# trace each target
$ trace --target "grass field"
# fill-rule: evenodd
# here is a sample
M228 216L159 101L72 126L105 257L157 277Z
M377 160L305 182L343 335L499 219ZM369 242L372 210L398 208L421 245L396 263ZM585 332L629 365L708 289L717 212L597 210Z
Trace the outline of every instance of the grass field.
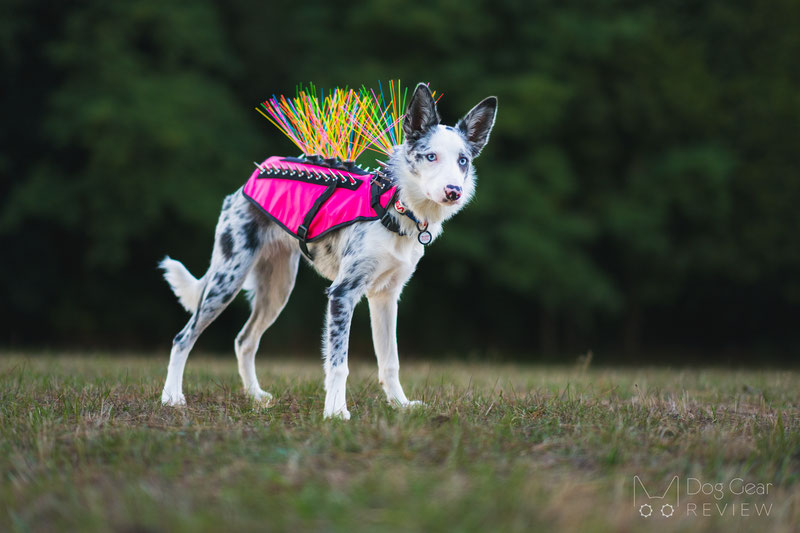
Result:
M424 400L426 408L399 412L384 404L373 364L353 362L349 382L350 422L324 421L321 367L315 361L259 360L262 386L277 396L271 408L254 405L241 393L234 359L191 357L184 385L189 407L176 410L159 404L167 358L0 355L0 531L307 531L796 531L800 520L800 375L795 371L623 369L446 363L405 363L401 372L409 398ZM644 519L634 505L633 475L639 475L652 495L663 492L674 476L679 476L680 499L671 518L660 517L661 502L653 501L654 515ZM737 479L762 485L768 494L732 494L746 489ZM709 494L688 495L704 483L723 483Z

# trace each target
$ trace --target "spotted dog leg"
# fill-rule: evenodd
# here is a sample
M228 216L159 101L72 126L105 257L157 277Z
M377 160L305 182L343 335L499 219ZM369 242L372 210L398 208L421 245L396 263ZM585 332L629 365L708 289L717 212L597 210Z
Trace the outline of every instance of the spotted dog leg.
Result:
M232 206L229 210L224 208L218 224L211 264L204 277L196 283L205 283L198 304L187 324L174 339L169 362L167 377L162 394L162 404L167 405L185 405L186 401L182 391L183 373L188 356L197 339L207 326L211 324L236 296L261 249L265 233L262 221L255 218L259 214L251 212L246 205L237 209Z
M365 293L365 283L372 269L372 265L365 261L354 261L348 268L343 265L338 276L328 290L329 299L323 345L326 396L323 414L325 418L337 417L347 420L351 417L346 407L345 389L348 373L348 344L352 317L355 306Z
M250 274L255 286L251 302L252 314L236 338L235 347L239 369L245 392L255 400L261 402L268 402L273 396L260 388L255 369L255 357L262 335L273 323L284 307L294 287L300 255L296 250L280 249L267 256L259 259Z

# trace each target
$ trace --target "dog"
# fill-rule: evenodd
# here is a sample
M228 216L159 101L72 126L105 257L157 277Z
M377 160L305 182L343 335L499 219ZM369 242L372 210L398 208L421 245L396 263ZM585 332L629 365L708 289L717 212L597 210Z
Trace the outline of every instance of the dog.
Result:
M417 85L403 118L404 143L395 148L387 163L386 173L397 186L399 202L389 211L401 231L393 232L378 220L353 223L307 245L313 269L332 282L327 290L328 302L323 338L325 389L324 417L350 419L345 391L348 372L348 344L354 307L365 295L368 300L379 381L389 402L402 408L421 404L407 398L400 383L396 327L398 298L425 251L422 243L440 236L443 223L464 207L474 195L476 177L473 162L489 140L497 112L497 97L488 97L476 105L454 127L442 125L434 98L425 83ZM282 311L294 286L301 254L299 243L248 201L240 190L224 199L208 271L198 280L180 263L166 256L159 264L164 277L191 318L174 339L162 399L163 405L180 406L186 403L182 388L183 374L188 355L200 334L226 308L242 288L248 293L252 313L235 340L235 351L245 392L257 401L268 403L273 397L260 388L255 369L255 356L262 336Z

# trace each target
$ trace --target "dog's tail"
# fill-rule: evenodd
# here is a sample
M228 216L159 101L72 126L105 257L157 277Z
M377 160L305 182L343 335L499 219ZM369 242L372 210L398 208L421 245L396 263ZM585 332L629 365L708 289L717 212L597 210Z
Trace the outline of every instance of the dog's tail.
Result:
M164 272L163 276L177 297L180 303L188 312L192 313L196 310L202 295L203 287L204 283L202 278L198 280L188 271L182 263L167 256L158 265Z

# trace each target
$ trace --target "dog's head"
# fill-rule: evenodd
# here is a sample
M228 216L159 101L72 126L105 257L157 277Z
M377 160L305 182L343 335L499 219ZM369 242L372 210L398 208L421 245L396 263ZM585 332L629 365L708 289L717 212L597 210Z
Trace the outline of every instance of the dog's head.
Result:
M475 180L473 161L479 154L488 141L495 120L498 98L491 96L480 102L452 127L441 125L435 101L426 84L418 84L407 108L403 123L405 141L401 151L404 156L405 170L401 185L407 197L416 205L427 204L436 211L442 211L445 219L468 202L474 192Z

